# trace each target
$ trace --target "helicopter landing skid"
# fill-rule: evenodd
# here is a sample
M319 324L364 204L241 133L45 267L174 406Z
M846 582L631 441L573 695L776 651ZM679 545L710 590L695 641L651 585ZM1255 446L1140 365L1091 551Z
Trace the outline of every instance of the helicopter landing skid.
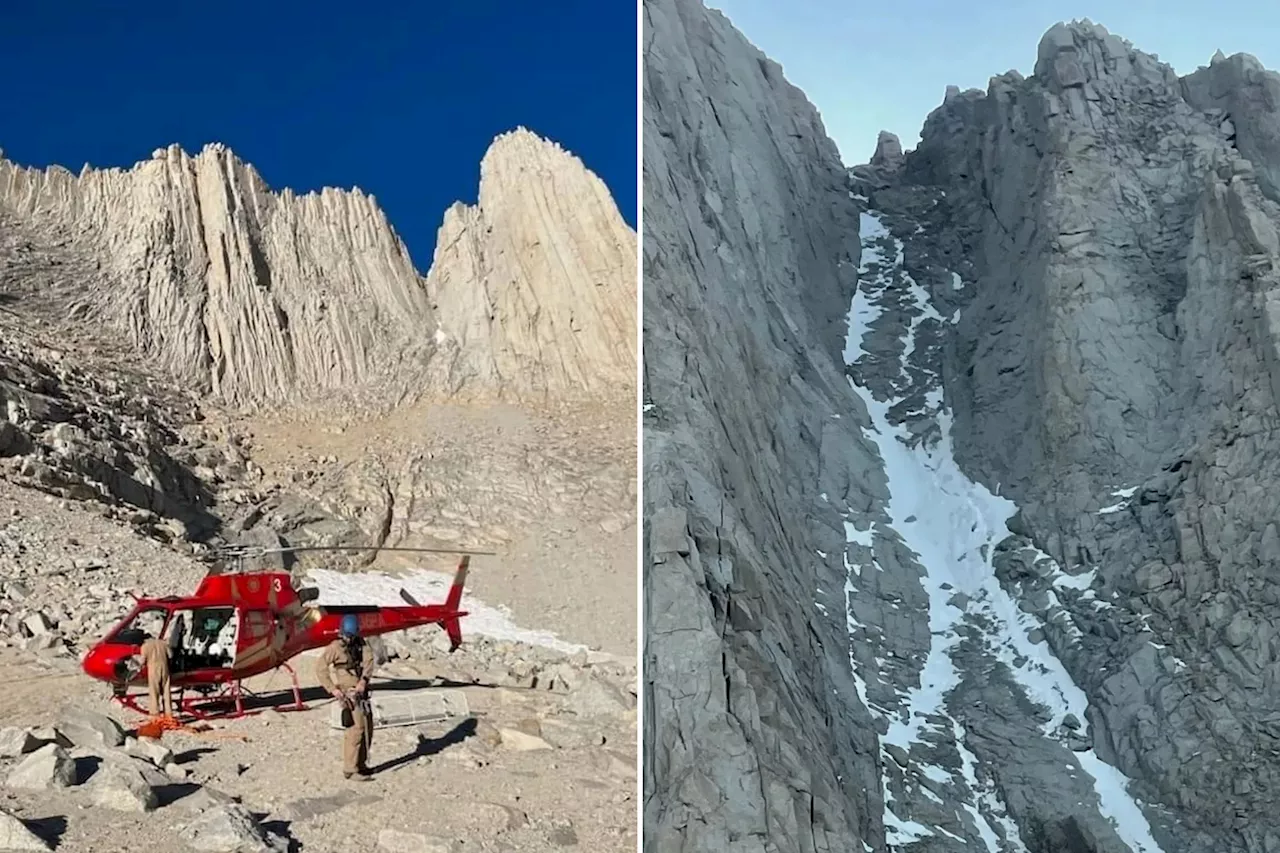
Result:
M243 686L240 681L229 681L208 689L196 691L204 695L186 696L187 690L197 688L179 688L179 696L176 704L179 712L201 721L224 718L234 719L255 715L269 708L278 712L301 711L307 710L308 706L303 702L296 672L288 663L281 663L279 667L288 671L291 679L292 705L276 706L268 702L262 702L260 707L246 711L244 704L245 695L256 697L264 695L255 692ZM145 716L153 715L139 703L145 694L116 691L112 698L128 709Z
M309 710L302 700L300 687L295 670L288 662L281 662L277 668L287 670L291 680L291 689L294 701L292 706L270 706L272 710L279 712L300 711ZM263 695L243 687L237 681L236 689L246 692L251 696Z

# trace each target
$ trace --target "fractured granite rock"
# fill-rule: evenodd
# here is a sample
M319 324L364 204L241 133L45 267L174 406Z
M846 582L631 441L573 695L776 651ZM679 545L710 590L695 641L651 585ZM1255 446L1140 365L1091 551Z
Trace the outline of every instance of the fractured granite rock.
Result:
M171 145L130 169L30 169L0 159L0 210L54 239L59 255L52 260L26 246L24 276L0 275L8 299L47 304L75 320L109 327L149 358L151 366L219 403L251 408L344 397L401 402L408 398L489 397L524 399L635 395L635 235L623 221L605 185L574 156L522 128L496 138L482 162L479 206L454 205L445 216L431 272L422 278L374 198L361 191L273 192L257 172L221 144L209 144L194 157ZM21 441L21 435L0 434L4 448Z
M876 740L850 671L842 602L824 616L812 604L843 589L842 523L835 507L822 508L819 482L829 477L831 499L856 501L869 489L849 475L871 467L872 454L854 419L834 419L858 404L842 376L840 337L858 266L857 216L838 155L811 104L719 14L692 0L647 0L644 4L644 397L651 406L644 419L646 552L645 845L652 851L859 850L858 838L883 845Z
M969 474L1019 504L1018 530L1042 557L1002 565L1000 580L1024 612L1050 615L1034 639L1047 643L1091 702L1087 743L1130 778L1130 794L1160 807L1146 814L1166 851L1280 850L1280 835L1268 827L1278 784L1268 723L1280 710L1275 664L1279 625L1270 617L1277 504L1267 496L1280 471L1275 466L1276 342L1271 306L1280 280L1280 197L1276 193L1279 79L1248 56L1224 57L1186 77L1087 20L1053 26L1042 40L1033 77L1012 73L993 78L987 91L952 92L926 121L920 145L891 176L871 165L853 170L854 183L904 243L905 270L956 318L937 357L955 419L955 454ZM998 778L1029 843L1106 846L1086 814L1054 818L1072 783L1044 774L1018 795L1026 766L979 736L992 722L971 712L973 750ZM1092 582L1063 584L1041 570L1050 563L1065 573Z
M1001 74L984 91L950 88L911 153L883 134L870 162L837 177L839 162L810 105L719 15L690 0L645 0L645 454L646 584L645 837L648 850L966 850L1004 843L1027 851L1208 853L1280 850L1274 821L1280 729L1279 515L1280 448L1273 425L1280 396L1280 79L1249 57L1219 57L1187 78L1089 21L1055 25L1042 38L1033 75ZM945 411L961 471L1020 510L981 549L1008 612L967 592L943 596L955 619L941 638L922 580L935 571L893 526L885 465L868 437L868 405L849 391L846 378L879 402L910 447L936 447ZM939 676L926 666L943 641L955 676L944 701L917 722L908 699ZM876 311L847 367L841 357L854 288ZM1047 661L1061 668L1078 714L1048 708L1066 701L1028 688ZM912 743L879 742L902 719L920 736Z

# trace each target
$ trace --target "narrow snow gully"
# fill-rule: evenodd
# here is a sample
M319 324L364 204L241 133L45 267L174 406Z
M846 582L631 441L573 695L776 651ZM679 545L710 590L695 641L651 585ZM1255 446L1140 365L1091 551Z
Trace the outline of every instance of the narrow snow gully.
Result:
M986 655L1005 664L1027 699L1047 709L1050 719L1041 726L1044 737L1059 740L1068 729L1079 739L1087 738L1086 697L1043 641L1033 642L1028 635L1041 624L1038 618L1022 611L1001 586L992 563L997 544L1010 535L1006 525L1018 507L966 477L953 456L950 413L944 407L941 381L927 370L923 414L937 423L929 441L920 441L921 429L890 423L890 409L904 402L906 395L878 401L868 388L849 380L871 415L873 440L883 461L891 496L886 510L892 530L846 528L848 543L870 549L878 556L860 568L850 564L846 592L851 635L857 628L853 599L871 572L881 572L881 547L891 547L895 531L925 571L920 581L928 598L929 649L916 682L898 695L897 707L868 702L872 714L883 714L889 726L881 745L885 767L901 767L915 745L953 743L961 758L960 769L947 768L914 758L908 762L934 786L922 784L921 792L933 804L918 809L894 795L886 777L884 822L890 849L907 848L920 838L968 850L979 840L990 853L1025 853L1028 849L989 772L980 774L979 762L966 744L965 726L948 711L947 698L967 678L952 658L957 645L978 633ZM844 361L851 366L862 357L869 327L888 309L908 312L900 369L904 373L916 346L916 331L926 317L947 323L931 305L929 295L902 267L902 247L874 212L862 213L863 264L859 288L850 308ZM1089 774L1097 798L1096 809L1133 853L1164 853L1153 839L1148 822L1129 793L1125 777L1090 751L1072 752L1080 766L1064 772ZM866 702L868 678L884 683L878 672L867 673L851 654L861 698ZM936 792L942 790L968 799L946 805ZM891 649L877 648L876 664L895 654ZM1061 575L1066 586L1080 581ZM919 385L911 393L919 401Z

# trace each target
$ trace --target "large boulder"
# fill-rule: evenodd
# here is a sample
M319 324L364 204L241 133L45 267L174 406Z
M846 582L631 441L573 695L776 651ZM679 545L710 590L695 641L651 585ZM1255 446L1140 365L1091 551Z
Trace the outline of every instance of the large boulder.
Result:
M4 809L0 809L0 850L9 851L47 851L52 849L49 844L30 830L22 820L12 813Z
M155 790L139 768L123 762L105 762L92 779L93 803L99 807L128 812L150 812L158 806L159 800Z
M237 803L223 803L208 808L179 830L179 837L193 850L209 853L272 853L286 848L264 832L247 808Z
M52 788L63 788L75 785L80 781L75 761L64 748L51 742L30 754L12 770L6 783L11 787L33 790L48 790Z
M9 758L21 756L33 752L42 745L42 741L34 736L30 730L16 727L7 727L0 730L0 756Z
M114 719L106 715L82 709L75 708L65 711L55 728L75 745L88 747L99 746L116 747L124 745L126 738L125 729Z

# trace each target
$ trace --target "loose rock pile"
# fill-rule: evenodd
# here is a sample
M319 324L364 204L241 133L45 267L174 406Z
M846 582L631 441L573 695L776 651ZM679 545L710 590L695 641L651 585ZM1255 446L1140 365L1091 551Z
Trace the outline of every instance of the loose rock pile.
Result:
M288 850L288 840L265 832L250 812L232 798L216 790L179 782L187 775L168 749L156 742L134 737L108 716L84 710L67 713L55 726L38 729L7 728L0 731L0 767L6 787L34 791L76 788L87 805L122 812L147 813L179 803L192 816L184 820L178 832L193 850L250 853ZM0 849L49 850L53 847L10 812L0 812Z
M21 794L60 792L84 807L135 815L171 814L174 836L195 851L273 851L289 849L289 840L268 815L300 827L321 827L331 812L363 809L365 789L289 799L279 781L262 788L244 787L260 773L277 772L290 777L307 763L329 765L336 759L336 742L321 747L334 755L315 753L312 713L298 715L267 711L257 717L215 724L233 734L247 733L250 742L228 741L196 742L188 735L166 735L162 742L138 737L106 715L74 705L61 713L54 724L0 728L0 790ZM428 771L437 778L453 767L490 775L524 755L539 755L540 776L567 762L581 773L612 780L618 787L611 801L627 810L633 795L637 676L634 663L591 651L571 656L514 643L474 639L452 656L441 655L443 644L432 636L391 637L376 641L381 674L394 678L430 675L451 686L473 684L482 689L472 701L481 703L458 743L438 730L405 727L377 731L378 757L406 752L420 763L444 762ZM493 805L499 825L484 828L516 840L516 849L564 848L578 845L581 822L504 805ZM394 826L379 830L375 842L384 850L457 850L457 840ZM28 813L0 811L0 833L9 833L14 849L49 850L48 836ZM396 785L398 770L375 776L384 785Z

